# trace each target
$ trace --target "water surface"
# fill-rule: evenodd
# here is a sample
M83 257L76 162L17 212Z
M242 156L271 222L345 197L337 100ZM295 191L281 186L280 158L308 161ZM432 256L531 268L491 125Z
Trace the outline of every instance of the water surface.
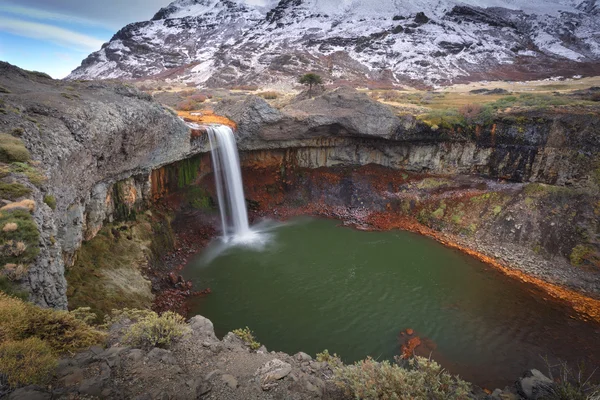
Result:
M339 226L339 222L328 220L302 219L270 231L267 242L255 249L247 246L234 246L224 250L221 244L215 243L200 257L186 267L183 276L194 281L197 289L212 288L212 294L192 300L192 315L201 314L212 320L219 337L236 328L250 326L260 342L270 349L292 354L301 351L314 355L324 349L338 353L346 363L359 360L369 355L377 359L391 359L399 353L398 333L407 328L414 329L419 336L430 339L428 345L436 359L448 369L479 385L492 388L510 384L526 369L535 367L544 370L545 366L541 356L565 359L574 364L583 359L589 365L599 365L600 351L598 344L600 326L573 319L569 307L545 299L545 295L536 289L507 277L478 260L442 245L431 239L403 231L381 232L363 232Z

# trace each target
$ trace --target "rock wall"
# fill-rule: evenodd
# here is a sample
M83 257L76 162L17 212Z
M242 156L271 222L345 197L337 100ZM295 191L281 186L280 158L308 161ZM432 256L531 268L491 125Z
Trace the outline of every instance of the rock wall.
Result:
M174 176L161 175L161 167L210 151L206 135L194 133L171 111L156 103L147 95L125 85L82 81L60 82L0 62L0 131L20 137L48 179L38 185L31 185L32 195L37 205L33 215L40 231L40 254L30 268L25 284L33 301L44 306L62 308L67 306L64 272L73 262L82 241L92 239L105 222L138 205L143 205L160 196L166 181L179 180L179 172ZM437 129L409 116L399 116L389 108L352 89L341 88L312 99L299 98L282 109L272 108L261 98L250 96L239 102L218 104L216 111L237 123L238 146L242 152L252 152L254 164L284 164L310 168L375 164L416 173L441 174L474 174L523 182L542 182L559 185L585 186L597 167L600 142L598 114L575 110L549 113L531 112L507 115L480 127ZM184 179L189 179L191 170L202 167L193 163L184 168ZM53 209L43 203L46 196L54 196L57 205Z
M419 172L442 174L471 173L521 182L540 182L557 185L569 185L587 181L600 162L600 122L598 114L579 109L544 111L526 111L500 116L482 126L453 127L443 129L430 126L412 116L398 116L387 106L374 102L366 95L349 88L341 88L313 99L299 100L279 110L272 108L263 99L252 96L237 102L220 104L218 111L238 124L239 146L241 150L282 149L295 149L298 165L312 168L337 165L363 165L371 163L393 168Z
M188 157L207 148L203 140L192 139L186 125L169 110L156 103L147 95L127 86L118 84L89 82L58 82L17 68L5 63L0 63L0 85L6 90L0 96L4 113L0 113L0 130L7 133L17 132L48 179L38 186L32 188L37 207L34 216L41 234L39 256L30 269L27 283L31 300L42 306L66 308L67 304L64 271L71 264L82 241L92 238L105 220L110 220L119 204L114 198L116 182L124 181L124 203L146 201L150 192L150 174L153 169ZM43 203L45 194L56 197L56 206L54 210Z

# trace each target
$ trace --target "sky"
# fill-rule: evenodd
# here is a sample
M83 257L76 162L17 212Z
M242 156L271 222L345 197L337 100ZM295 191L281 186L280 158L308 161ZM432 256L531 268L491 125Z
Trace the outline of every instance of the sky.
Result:
M25 69L45 72L57 79L63 78L80 65L82 60L91 53L100 49L103 43L107 42L117 31L128 23L149 20L160 8L170 4L171 0L0 0L0 59ZM261 5L264 0L243 0L249 3Z

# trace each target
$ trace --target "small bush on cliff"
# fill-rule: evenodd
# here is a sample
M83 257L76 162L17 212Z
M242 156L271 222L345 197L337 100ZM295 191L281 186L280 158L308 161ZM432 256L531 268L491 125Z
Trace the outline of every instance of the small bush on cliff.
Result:
M33 261L39 253L39 232L36 224L29 211L18 209L0 211L0 226L4 227L9 226L16 225L18 229L2 229L0 232L0 265L11 264L27 264Z
M24 145L21 139L15 137L11 135L3 133L0 133L0 162L27 162L30 158L30 154Z
M56 199L54 196L50 195L45 195L44 198L44 203L45 203L53 210L57 209L56 208Z
M245 342L251 349L256 350L262 345L255 339L255 338L252 331L247 327L246 327L242 329L236 329L231 332L233 333Z
M39 187L42 184L47 181L47 177L37 168L33 166L28 163L18 162L12 162L10 168L11 172L24 174L28 179L31 183Z
M127 326L127 320L132 323L125 328L125 342L133 346L142 348L167 347L188 333L190 329L185 322L184 318L178 314L173 312L166 312L160 315L152 311L146 310L127 310L115 311L112 317L108 319L108 323L125 323Z
M454 377L445 371L434 361L419 356L409 361L409 368L405 369L397 365L393 365L386 361L379 363L370 358L348 366L334 367L335 383L345 390L347 394L357 399L433 399L440 400L445 399L450 400L467 399L469 392L469 385L458 377Z
M57 366L57 358L48 344L37 338L29 338L21 341L14 341L10 340L0 344L0 375L4 375L9 385L13 387L36 384L42 385L48 382Z
M41 339L57 354L79 350L100 343L104 340L105 335L77 318L69 312L50 309L44 309L5 294L0 292L0 340L7 340L18 341L33 338Z
M342 366L342 362L338 355L334 353L332 356L326 348L324 351L316 354L316 360L319 362L326 362L330 364L330 366Z
M8 183L0 182L0 198L13 201L21 197L28 196L31 192L31 190L25 186L19 183Z

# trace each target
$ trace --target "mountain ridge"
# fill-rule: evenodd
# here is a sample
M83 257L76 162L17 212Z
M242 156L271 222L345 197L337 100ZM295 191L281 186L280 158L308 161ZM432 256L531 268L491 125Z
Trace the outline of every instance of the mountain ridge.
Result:
M183 83L211 87L251 84L292 84L300 73L310 70L323 74L327 81L336 82L440 85L469 80L539 78L572 74L600 74L600 11L596 0L547 0L540 2L527 2L519 0L422 0L415 2L400 0L384 0L375 5L363 0L345 0L340 3L327 0L282 0L272 7L257 7L229 0L177 0L157 12L152 20L128 25L122 29L100 50L92 54L69 75L69 79L141 79L162 74Z

